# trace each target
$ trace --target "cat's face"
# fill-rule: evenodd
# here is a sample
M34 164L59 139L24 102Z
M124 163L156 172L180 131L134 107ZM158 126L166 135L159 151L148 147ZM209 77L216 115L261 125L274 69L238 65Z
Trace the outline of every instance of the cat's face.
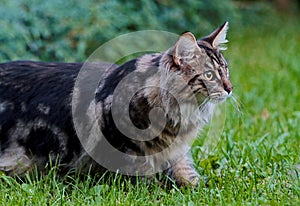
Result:
M182 72L187 83L198 100L203 101L204 99L208 99L214 102L219 102L225 100L232 92L232 86L230 80L229 70L228 65L220 50L222 50L221 44L226 43L227 22L208 36L197 41L192 33L184 33L179 39L175 46L174 54L173 56L175 64L177 64Z

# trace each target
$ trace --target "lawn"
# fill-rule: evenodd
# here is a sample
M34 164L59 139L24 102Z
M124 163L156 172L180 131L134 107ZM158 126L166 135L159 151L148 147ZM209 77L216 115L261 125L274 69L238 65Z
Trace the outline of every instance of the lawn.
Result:
M215 124L204 131L202 137L194 143L192 152L198 172L208 179L207 185L202 184L197 188L178 188L174 186L169 190L154 183L149 185L141 181L135 185L123 180L117 175L111 175L108 181L100 177L87 177L80 178L75 175L62 177L57 177L55 167L46 175L31 174L22 179L14 178L0 174L0 205L7 205L167 205L225 205L230 204L243 205L272 204L289 205L300 205L300 128L300 94L299 90L300 84L300 26L298 20L286 19L276 25L266 27L260 26L240 29L236 27L230 28L228 50L224 52L231 66L231 77L234 87L234 96L236 100L230 99L222 108L226 115L226 120L219 139L211 144L205 140ZM203 143L211 146L209 151L204 151Z

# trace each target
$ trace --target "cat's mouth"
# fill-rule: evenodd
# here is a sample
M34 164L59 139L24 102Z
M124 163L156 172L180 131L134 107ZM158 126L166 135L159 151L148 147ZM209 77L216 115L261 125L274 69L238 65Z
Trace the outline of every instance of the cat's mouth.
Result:
M229 93L225 92L217 92L219 93L215 93L208 96L208 98L211 102L215 103L219 103L223 102L232 95L232 92Z
M215 103L213 104L218 104L223 102L227 100L227 98L229 98L232 94L232 92L228 93L224 91L225 92L222 92L212 93L208 95L206 94L207 95L200 94L196 95L197 99L199 105L202 105L208 102Z

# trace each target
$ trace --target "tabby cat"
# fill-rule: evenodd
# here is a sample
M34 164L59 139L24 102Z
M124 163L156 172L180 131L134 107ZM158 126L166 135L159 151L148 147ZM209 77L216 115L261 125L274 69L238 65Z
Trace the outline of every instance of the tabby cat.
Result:
M75 81L84 63L48 63L25 61L8 62L0 64L0 170L10 175L21 174L35 167L42 171L50 160L54 162L58 159L63 169L68 170L74 168L90 168L91 164L94 172L102 172L105 168L131 175L136 174L141 176L158 172L165 173L179 185L197 185L200 180L188 152L192 142L201 128L210 121L215 106L231 95L232 91L232 86L230 82L228 65L221 52L224 48L228 23L226 22L206 37L196 40L193 34L189 32L182 34L174 46L162 53L147 54L127 62L119 66L106 63L91 63L87 66L92 70L109 67L102 79L98 80L98 84L92 101L84 101L85 91L74 89ZM73 117L79 107L71 106L72 100L83 105L84 115L78 117L82 124L89 121L94 125L98 126L98 131L89 126L89 131L92 135L81 136L75 127ZM116 91L121 81L126 78L129 79L124 85L117 96ZM85 137L88 141L93 140L92 147L90 151L82 141ZM132 94L128 105L124 104L127 94ZM104 140L108 142L112 149L103 148ZM117 118L113 110L113 105L117 105ZM113 155L117 152L125 155L120 158ZM129 128L133 125L138 132ZM91 82L96 80L90 74ZM125 117L127 107L129 116ZM149 133L138 133L145 130ZM196 104L195 110L190 109ZM105 166L112 165L110 169ZM132 125L128 128L127 123Z

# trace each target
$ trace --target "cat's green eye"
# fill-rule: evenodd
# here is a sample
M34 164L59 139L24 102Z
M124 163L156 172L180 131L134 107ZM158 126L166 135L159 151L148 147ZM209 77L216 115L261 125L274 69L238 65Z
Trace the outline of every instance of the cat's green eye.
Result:
M206 72L204 74L205 79L209 81L213 79L214 76L212 72L210 71Z

